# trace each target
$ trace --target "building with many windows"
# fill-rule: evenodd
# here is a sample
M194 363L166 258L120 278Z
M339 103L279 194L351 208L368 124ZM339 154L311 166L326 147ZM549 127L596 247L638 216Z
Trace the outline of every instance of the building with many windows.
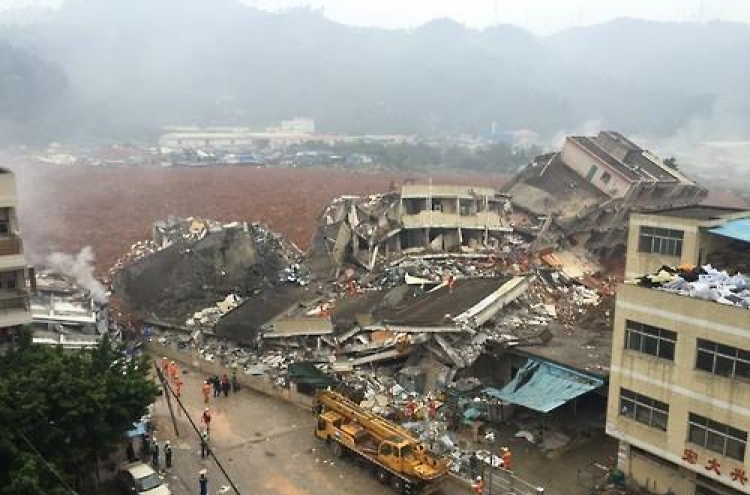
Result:
M750 453L746 452L750 427L750 261L750 212L697 206L673 209L651 214L635 214L631 216L628 239L626 272L628 277L640 277L637 284L625 284L618 290L613 335L613 346L607 417L607 432L620 440L618 467L635 483L654 493L684 495L694 495L750 493ZM676 272L662 267L680 267Z
M0 169L0 344L7 342L16 328L23 325L30 324L32 320L29 304L29 291L28 287L33 280L33 276L29 274L21 240L16 213L17 201L15 178L11 171L4 169Z

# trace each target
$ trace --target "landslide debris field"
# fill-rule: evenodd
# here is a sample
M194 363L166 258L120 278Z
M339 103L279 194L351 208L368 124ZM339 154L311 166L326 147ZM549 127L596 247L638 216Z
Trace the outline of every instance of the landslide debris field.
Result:
M289 238L303 250L307 248L316 227L316 219L321 210L332 198L343 195L360 195L384 192L390 185L411 179L424 183L431 177L434 183L499 187L505 182L505 176L481 174L428 175L409 173L353 172L325 169L273 169L242 167L210 168L97 168L82 166L53 166L27 161L16 161L8 165L17 175L19 198L19 214L26 251L31 262L52 251L75 252L90 244L95 250L97 272L102 275L133 243L150 237L152 223L171 215L205 217L228 222L239 220L260 221Z

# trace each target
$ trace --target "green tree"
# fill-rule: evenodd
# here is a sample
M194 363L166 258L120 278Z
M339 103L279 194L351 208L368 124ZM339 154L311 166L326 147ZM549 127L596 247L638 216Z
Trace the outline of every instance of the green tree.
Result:
M121 445L123 434L144 414L157 393L157 388L150 376L147 358L125 358L121 348L113 347L106 335L96 349L71 351L31 343L30 334L25 334L0 362L0 466L0 494L71 493L63 487L67 485L84 494L90 483L98 480L98 464Z

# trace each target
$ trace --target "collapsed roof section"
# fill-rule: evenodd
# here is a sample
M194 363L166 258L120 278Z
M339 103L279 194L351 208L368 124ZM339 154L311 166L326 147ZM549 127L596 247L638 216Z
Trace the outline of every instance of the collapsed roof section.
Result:
M497 245L502 236L512 231L510 219L510 202L508 197L491 188L437 185L430 184L406 184L397 192L364 197L346 196L334 199L321 213L309 256L309 264L314 273L321 276L330 275L346 265L356 265L371 271L383 258L404 252L478 252Z
M306 284L306 269L301 261L301 253L294 245L263 225L240 222L225 224L208 220L191 218L171 218L165 222L158 222L154 225L153 252L120 266L114 277L113 288L133 314L146 321L169 324L181 328L192 318L193 324L198 325L205 318L196 316L208 313L213 317L218 317L234 308L246 298L265 290ZM232 295L232 305L227 300L227 295Z
M697 204L707 195L707 191L678 170L617 132L603 131L595 136L568 136L559 152L539 156L502 189L513 198L513 205L528 215L516 220L516 230L536 234L542 230L541 225L547 218L551 226L545 230L550 244L556 244L561 237L575 240L594 252L606 254L623 249L626 241L627 218L632 210L669 208Z

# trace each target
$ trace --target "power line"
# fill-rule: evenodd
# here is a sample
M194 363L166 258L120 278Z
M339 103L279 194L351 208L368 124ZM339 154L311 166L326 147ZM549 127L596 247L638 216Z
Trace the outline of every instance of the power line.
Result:
M62 485L74 495L79 495L74 489L70 487L54 468L34 446L29 440L20 430L16 429L17 433L32 450L35 455L40 458L49 471L59 480Z
M175 399L196 433L200 441L204 440L197 426L194 422L181 400L173 391L168 381L159 367L158 362L154 358L154 365L160 380L162 384ZM214 449L209 446L208 449L208 454L214 461L231 485L237 495L242 495L232 479L214 453Z

